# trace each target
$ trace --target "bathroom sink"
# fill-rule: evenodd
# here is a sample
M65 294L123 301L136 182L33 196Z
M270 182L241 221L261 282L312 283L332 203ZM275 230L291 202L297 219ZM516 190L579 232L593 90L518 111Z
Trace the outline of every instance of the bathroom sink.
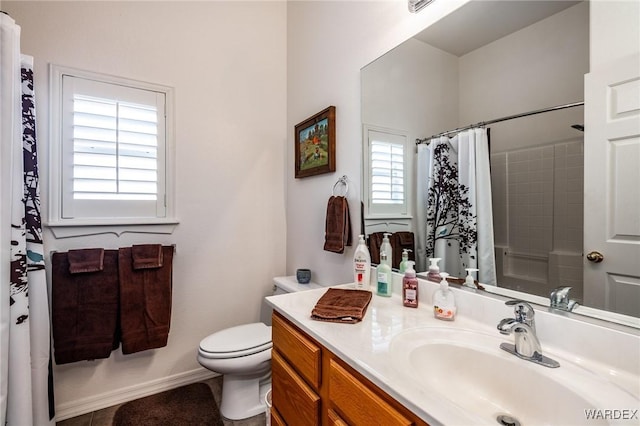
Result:
M405 380L412 381L422 390L436 395L447 403L471 416L476 424L532 424L593 425L610 424L604 415L604 410L637 410L640 404L637 398L611 382L569 361L557 358L561 367L552 369L519 358L500 349L499 344L512 341L498 334L494 335L473 330L442 327L423 327L402 332L391 341L390 351L395 369ZM617 419L612 424L638 424L637 411L635 417L627 420ZM591 413L601 414L594 419L588 417ZM626 412L628 417L634 412Z

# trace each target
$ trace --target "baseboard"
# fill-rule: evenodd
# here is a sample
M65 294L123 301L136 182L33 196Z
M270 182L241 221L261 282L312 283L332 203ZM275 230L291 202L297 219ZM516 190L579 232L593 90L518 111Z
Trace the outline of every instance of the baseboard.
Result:
M56 421L60 421L133 400L192 383L203 381L219 375L203 368L197 369L185 372L120 389L89 397L67 402L56 406Z

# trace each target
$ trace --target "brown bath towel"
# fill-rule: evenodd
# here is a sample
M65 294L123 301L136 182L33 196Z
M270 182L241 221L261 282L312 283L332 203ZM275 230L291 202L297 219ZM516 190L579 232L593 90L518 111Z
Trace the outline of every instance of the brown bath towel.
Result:
M311 318L315 320L343 323L355 323L361 321L365 314L372 297L371 291L348 289L341 289L329 288L318 301L312 311Z
M370 234L368 238L369 249L371 258L371 262L374 264L380 264L380 249L383 239L385 232L376 232Z
M117 332L119 294L118 277L118 250L103 250L103 265L101 271L81 273L70 273L69 253L53 253L52 258L52 329L54 341L54 356L57 364L64 364L84 360L108 358L111 352L119 343Z
M352 242L350 217L348 203L346 198L342 196L330 196L327 207L325 229L325 237L324 250L343 254L345 246L351 246Z
M133 269L141 269L158 268L163 266L163 247L159 244L144 244L142 245L133 245L132 247Z
M81 273L102 271L104 262L104 249L100 248L93 248L89 249L68 250L69 272L72 274Z
M162 246L162 266L156 268L134 269L133 264L132 247L119 248L120 297L122 348L124 354L128 354L166 346L169 332L170 325L172 294L172 270L173 246Z

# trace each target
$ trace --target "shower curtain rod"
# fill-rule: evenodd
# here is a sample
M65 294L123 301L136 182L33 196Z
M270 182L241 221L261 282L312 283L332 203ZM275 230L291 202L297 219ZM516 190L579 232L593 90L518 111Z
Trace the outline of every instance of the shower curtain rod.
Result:
M416 141L416 145L424 143L428 144L431 139L455 133L474 128L481 127L491 124L518 118L564 109L580 106L584 106L584 102L576 102L567 104L536 110L504 117L487 121L481 122L452 130L446 131L432 136L428 138L421 139L417 138Z

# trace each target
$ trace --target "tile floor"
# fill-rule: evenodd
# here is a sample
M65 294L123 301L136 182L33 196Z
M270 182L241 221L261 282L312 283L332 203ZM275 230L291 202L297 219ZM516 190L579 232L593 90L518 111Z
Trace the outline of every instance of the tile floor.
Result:
M117 405L97 411L61 421L56 423L56 426L112 426L112 420L119 405ZM264 426L266 421L265 413L243 420L228 420L223 418L224 426ZM222 375L203 382L211 387L215 402L219 405L222 385Z

